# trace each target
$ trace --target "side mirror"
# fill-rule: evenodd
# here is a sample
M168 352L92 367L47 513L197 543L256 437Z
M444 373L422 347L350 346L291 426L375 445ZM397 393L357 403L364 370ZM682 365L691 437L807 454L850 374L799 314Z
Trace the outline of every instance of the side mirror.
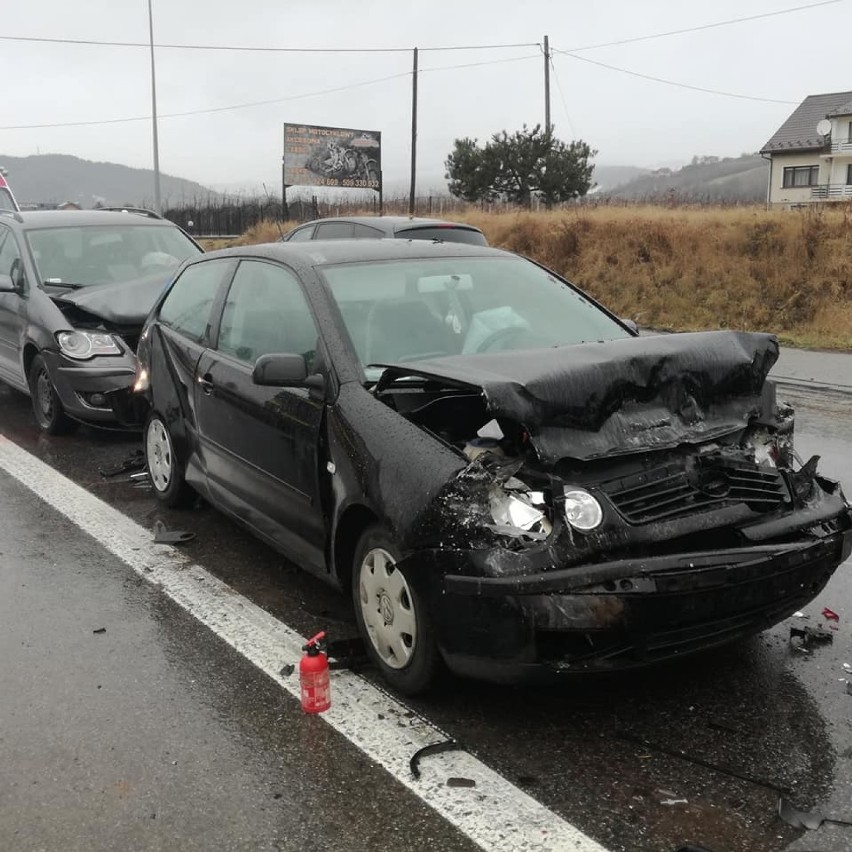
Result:
M634 320L627 318L619 317L621 323L625 325L628 329L637 334L639 333L639 329L637 324Z
M7 274L0 274L0 292L11 292L16 293L21 291L16 287L11 276Z
M252 375L253 381L256 385L278 387L305 387L315 389L321 389L324 385L324 378L319 374L308 375L306 362L304 356L297 354L283 354L275 353L260 356L255 363Z

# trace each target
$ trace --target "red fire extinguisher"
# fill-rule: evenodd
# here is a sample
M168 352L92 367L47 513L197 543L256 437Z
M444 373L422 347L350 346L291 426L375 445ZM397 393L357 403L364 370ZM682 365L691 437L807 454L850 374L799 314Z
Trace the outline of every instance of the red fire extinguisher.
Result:
M303 647L304 654L300 661L301 706L305 713L318 713L328 710L330 706L330 689L329 668L327 656L320 647L320 643L327 635L322 631L310 639Z

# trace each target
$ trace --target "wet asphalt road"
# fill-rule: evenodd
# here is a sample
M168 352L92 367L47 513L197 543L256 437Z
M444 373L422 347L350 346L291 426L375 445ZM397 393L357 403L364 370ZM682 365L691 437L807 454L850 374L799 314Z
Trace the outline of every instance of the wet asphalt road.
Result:
M0 491L5 519L0 536L0 849L469 849L472 845L331 731L302 716L294 701L178 608L116 566L105 572L107 554L3 474ZM852 819L852 696L846 693L844 662L852 662L852 564L846 564L807 611L809 624L820 624L824 605L841 615L834 643L806 655L790 649L788 622L750 641L654 671L535 690L453 681L440 693L412 705L506 777L613 851L670 852L685 842L701 843L715 852L852 851L852 829L834 826L803 834L776 819L778 795L787 795L799 809L822 808ZM0 432L149 528L155 520L198 533L186 549L193 560L305 635L327 625L339 638L355 634L351 611L345 598L293 567L207 506L181 512L161 511L148 493L121 476L105 480L96 468L119 462L138 446L131 438L83 430L73 438L47 438L35 432L26 398L0 386ZM798 449L803 456L821 453L823 471L852 485L852 397L790 384L782 393L797 406Z

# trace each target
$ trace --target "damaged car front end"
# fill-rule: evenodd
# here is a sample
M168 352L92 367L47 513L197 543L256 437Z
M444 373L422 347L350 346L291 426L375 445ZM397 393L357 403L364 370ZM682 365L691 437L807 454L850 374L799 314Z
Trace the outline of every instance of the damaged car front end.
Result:
M387 368L374 392L403 414L464 453L470 463L444 488L412 531L406 561L411 576L441 577L425 584L446 661L459 673L498 680L635 667L717 645L764 630L795 612L818 594L852 549L850 511L839 485L817 473L817 457L802 464L793 447L793 410L778 402L766 376L777 357L777 342L769 335L719 332L626 339L541 351L484 354L473 358L444 358Z

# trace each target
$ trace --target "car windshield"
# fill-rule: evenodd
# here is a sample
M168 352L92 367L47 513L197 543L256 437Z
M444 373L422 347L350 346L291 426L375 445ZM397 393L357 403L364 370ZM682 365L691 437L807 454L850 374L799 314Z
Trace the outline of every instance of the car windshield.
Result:
M334 265L322 269L369 382L377 379L382 370L368 365L406 362L435 357L557 346L629 337L631 333L572 287L531 262L516 256L440 258Z
M27 238L42 282L47 284L87 286L108 283L117 283L164 273L177 268L183 260L202 252L182 231L171 225L137 225L127 224L35 229L27 232Z

